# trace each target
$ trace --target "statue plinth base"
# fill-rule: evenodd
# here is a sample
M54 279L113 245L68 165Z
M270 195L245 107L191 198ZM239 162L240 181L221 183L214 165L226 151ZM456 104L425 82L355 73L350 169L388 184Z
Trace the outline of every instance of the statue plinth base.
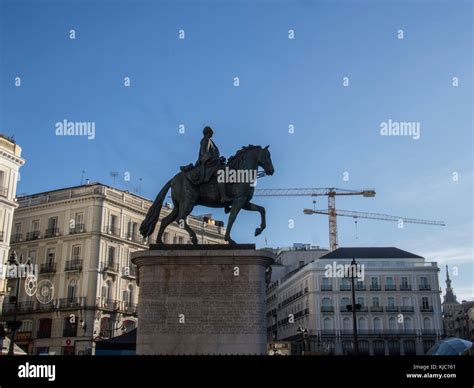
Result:
M136 352L142 355L151 355L266 354L267 335L266 331L265 284L265 270L273 261L274 255L268 251L255 250L253 245L226 245L174 246L170 245L146 251L132 253L132 262L138 266L139 276L139 297L137 343Z

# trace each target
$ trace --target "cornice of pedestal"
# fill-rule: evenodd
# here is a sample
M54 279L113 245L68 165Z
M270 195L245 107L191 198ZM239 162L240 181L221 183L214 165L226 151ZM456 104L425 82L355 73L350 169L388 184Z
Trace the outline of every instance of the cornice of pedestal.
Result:
M214 246L213 249L196 249L192 250L180 249L171 249L149 250L135 252L131 254L132 262L139 266L174 265L218 265L223 264L234 265L259 265L267 267L274 263L275 256L272 252L263 250L249 249L230 249L226 247L225 249L216 249Z

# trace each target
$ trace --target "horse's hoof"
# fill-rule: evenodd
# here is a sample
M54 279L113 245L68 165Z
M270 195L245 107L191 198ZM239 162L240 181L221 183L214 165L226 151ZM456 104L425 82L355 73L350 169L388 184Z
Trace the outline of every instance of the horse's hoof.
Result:
M263 230L262 228L256 228L255 232L255 236L256 236L260 235Z

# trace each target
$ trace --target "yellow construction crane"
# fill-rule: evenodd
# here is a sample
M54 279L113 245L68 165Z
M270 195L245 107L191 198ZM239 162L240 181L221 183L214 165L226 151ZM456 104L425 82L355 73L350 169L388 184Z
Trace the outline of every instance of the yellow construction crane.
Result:
M361 195L364 197L375 197L376 192L372 189L353 190L334 188L291 188L287 189L255 189L255 196L273 197L308 196L312 197L321 196L328 196L328 209L319 210L313 209L304 209L304 214L321 214L328 215L329 223L329 241L331 251L337 249L338 245L337 220L337 216L351 217L355 219L362 218L409 223L414 223L432 225L445 226L444 222L409 218L376 213L370 213L336 209L335 204L335 197L341 195Z

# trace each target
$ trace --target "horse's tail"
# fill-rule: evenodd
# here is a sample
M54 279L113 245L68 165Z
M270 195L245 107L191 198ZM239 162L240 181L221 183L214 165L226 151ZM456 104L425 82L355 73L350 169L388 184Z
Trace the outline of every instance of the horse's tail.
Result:
M147 237L152 234L158 221L161 210L165 197L171 186L172 179L170 179L163 187L156 197L145 218L140 227L140 232L143 237Z

